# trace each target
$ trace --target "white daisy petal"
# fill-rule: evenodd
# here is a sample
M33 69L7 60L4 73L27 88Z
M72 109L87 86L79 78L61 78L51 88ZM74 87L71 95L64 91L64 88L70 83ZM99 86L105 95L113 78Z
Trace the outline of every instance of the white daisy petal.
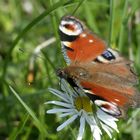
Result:
M83 134L84 134L85 126L85 119L83 115L82 115L80 119L80 124L79 133L77 139L78 140L82 140Z
M49 114L51 114L63 112L72 112L76 110L74 109L67 109L61 108L63 109L59 108L53 108L55 109L51 109L46 112Z
M63 89L64 93L67 85L65 80L64 79L60 79L60 83L61 89L62 91Z
M70 101L73 102L73 98L72 98L73 94L74 94L72 90L70 90L70 87L68 85L65 80L63 80L64 82L62 83L61 87L62 87L63 90L64 91L67 97ZM72 100L71 100L72 99Z
M91 129L91 131L93 135L94 140L101 140L101 133L102 135L101 131L98 126L96 126L92 125L94 126L90 125Z
M72 95L73 94L68 85L64 79L62 79L61 82L61 89L65 92Z
M116 118L104 112L100 109L97 109L97 111L94 115L92 112L87 112L85 108L83 107L86 105L87 101L85 103L85 97L83 96L86 96L81 89L81 88L76 89L78 88L73 89L64 79L61 79L61 91L50 88L49 87L49 91L61 99L63 101L49 101L45 103L48 104L53 104L61 108L54 108L47 111L47 113L51 114L58 113L59 117L65 117L70 116L70 118L68 119L59 126L58 125L57 131L59 131L71 123L75 121L75 119L80 118L80 123L79 132L77 138L77 140L82 140L84 133L86 121L90 127L92 135L94 140L101 140L101 137L102 133L100 127L107 133L110 138L112 138L113 129L114 131L115 129L118 133L119 132L117 126L116 121L119 121ZM79 97L83 99L78 102L80 100L75 100L78 99L79 99ZM97 125L100 124L100 126ZM96 116L96 120L95 118Z
M101 118L114 121L118 121L118 119L106 113L100 109L97 111L97 116Z
M119 120L117 119L112 116L107 114L101 110L100 109L97 113L97 117L103 122L107 125L114 129L116 132L119 132L117 126L116 122L114 122Z
M74 90L70 90L70 88L64 79L62 79L62 83L61 87L62 87L64 92L65 92L67 97L71 103L72 105L73 103L73 97L75 93L74 94Z
M101 137L102 133L100 129L97 125L95 120L93 116L88 116L84 111L84 115L86 119L86 120L89 125L91 129L91 131L93 135L94 140L101 140Z
M108 135L112 140L112 134L113 130L109 127L106 125L102 123L101 124L101 125L104 130Z
M89 125L96 125L96 123L94 117L92 117L88 115L87 114L84 110L83 115L84 115L86 120Z
M68 108L73 108L73 105L63 102L57 101L49 101L44 104L52 104L62 106Z
M96 121L95 120L94 116L90 116L89 119L90 117L90 123L93 125L97 125Z
M75 114L77 112L75 111L76 112L73 111L71 112L64 113L59 115L59 117L64 117Z
M59 91L51 88L48 88L48 89L51 93L55 95L61 99L67 102L69 102L69 99L67 99L66 95Z
M70 118L67 120L62 124L58 127L57 126L57 131L60 131L61 130L68 125L74 121L78 116L76 113L75 115L74 115Z
M104 120L102 120L103 122L112 128L117 132L119 133L119 131L117 127L117 124L114 122L113 121L111 122Z

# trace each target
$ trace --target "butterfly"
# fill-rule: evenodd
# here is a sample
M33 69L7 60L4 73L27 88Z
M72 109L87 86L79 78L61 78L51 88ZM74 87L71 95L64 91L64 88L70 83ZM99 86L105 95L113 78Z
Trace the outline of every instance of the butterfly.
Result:
M72 16L64 16L61 20L59 26L59 33L61 41L62 47L62 51L65 59L68 66L57 71L57 75L62 78L65 78L73 87L77 87L81 88L97 106L105 112L113 116L118 117L124 117L129 107L135 107L139 106L140 102L140 95L136 87L138 83L138 78L132 69L131 65L132 61L128 60L119 54L119 52L113 49L109 48L106 42L98 36L90 31L84 24L83 22L76 18Z

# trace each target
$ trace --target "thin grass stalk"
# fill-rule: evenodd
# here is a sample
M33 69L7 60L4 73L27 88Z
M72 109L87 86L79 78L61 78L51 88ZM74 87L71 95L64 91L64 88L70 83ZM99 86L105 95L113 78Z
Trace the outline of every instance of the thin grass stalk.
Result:
M80 7L84 2L86 0L80 0L78 4L71 14L72 15L74 15L78 9L79 7L80 9Z
M113 26L114 22L115 8L115 1L114 0L110 0L110 16L109 29L109 45L110 47L113 42L113 38L112 40L113 36Z
M44 126L36 116L34 112L33 113L33 109L32 111L30 107L29 109L29 106L23 101L15 90L10 86L9 87L10 89L15 96L23 107L24 107L29 114L32 118L33 119L35 124L38 129L39 129L40 133L43 133L44 136L47 136L48 134L48 133L45 128Z
M96 15L91 12L91 8L89 7L88 3L84 3L85 19L86 18L88 26L89 25L93 32L98 33L99 33L99 30L96 24L95 16Z
M1 81L0 83L2 83L2 88L3 92L2 95L2 99L4 111L3 114L4 112L3 116L4 114L4 119L6 123L6 127L8 129L6 129L8 133L10 131L10 127L9 116L8 117L7 112L9 112L8 105L6 100L7 94L6 96L7 90L7 86L6 88L7 84L5 81Z
M26 123L29 118L29 114L25 114L22 119L22 121L21 121L16 129L16 132L15 130L9 138L9 140L16 140L18 136L22 131Z
M126 22L126 18L128 7L128 0L125 0L125 2L123 12L121 23L120 32L119 36L119 40L118 47L121 52L123 49L123 47L124 35L126 23L125 20Z

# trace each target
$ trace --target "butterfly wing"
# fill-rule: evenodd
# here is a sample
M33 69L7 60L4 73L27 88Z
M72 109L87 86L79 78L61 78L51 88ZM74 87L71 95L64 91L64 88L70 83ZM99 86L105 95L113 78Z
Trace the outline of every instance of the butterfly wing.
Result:
M83 24L77 19L68 15L67 17L62 18L59 28L60 36L64 57L66 61L70 66L60 71L58 75L64 78L68 79L68 81L74 83L71 85L82 87L85 91L89 95L94 99L95 104L101 107L102 110L113 115L118 116L122 115L122 110L126 111L129 106L135 106L139 105L140 96L137 90L134 86L138 83L138 80L130 65L131 61L127 60L120 56L118 52L112 49L106 47L106 43L96 35L91 33L87 31Z
M101 107L102 107L104 111L113 113L111 114L114 115L118 115L119 109L122 109L126 111L128 107L132 106L133 107L139 106L140 105L139 100L140 102L140 95L137 90L135 86L138 82L137 76L131 70L131 68L127 61L126 63L125 61L123 62L112 63L106 64L96 64L85 66L81 66L85 68L85 71L88 71L88 76L84 77L81 76L78 80L83 89L87 89L84 91L89 94L92 100L92 95L95 96L100 97L99 101L95 99L95 103ZM123 112L119 113L122 114ZM118 110L117 108L118 106Z
M118 58L118 60L113 62L107 63L87 63L76 65L75 64L71 65L64 69L63 73L68 80L69 81L73 81L73 83L79 87L83 88L83 89L87 94L95 103L96 104L101 107L101 109L110 114L116 116L121 116L130 106L134 107L139 105L140 97L140 96L135 86L138 82L137 76L134 73L131 69L130 64L130 62L122 58L121 57L120 62Z
M81 34L72 42L63 42L62 40L63 50L63 51L66 56L69 60L71 62L86 63L90 62L96 58L105 51L106 47L106 43L95 35L88 33L85 33L87 32Z
M137 91L134 87L128 87L127 90L126 88L127 92L121 92L115 89L110 89L94 83L92 83L85 81L84 83L84 80L81 84L83 87L87 89L87 88L89 89L85 91L87 94L91 99L95 96L102 98L99 100L93 100L93 102L97 105L104 111L114 116L121 117L125 114L129 107L134 107L138 106L140 98ZM130 93L131 90L131 95ZM125 90L125 88L123 89Z
M62 50L65 59L68 64L73 63L85 63L90 62L100 55L105 51L107 45L106 45L105 41L98 37L97 35L93 34L86 29L82 22L75 18L70 16L65 16L67 17L63 17L60 23L59 28L59 32L62 46Z

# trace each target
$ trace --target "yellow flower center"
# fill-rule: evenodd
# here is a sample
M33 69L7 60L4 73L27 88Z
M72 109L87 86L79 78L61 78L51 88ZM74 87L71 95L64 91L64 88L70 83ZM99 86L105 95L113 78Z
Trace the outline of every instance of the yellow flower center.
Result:
M87 112L92 112L92 103L91 103L89 98L84 96L82 97L78 96L75 100L75 102L74 102L77 110L80 111L82 109L86 111Z

